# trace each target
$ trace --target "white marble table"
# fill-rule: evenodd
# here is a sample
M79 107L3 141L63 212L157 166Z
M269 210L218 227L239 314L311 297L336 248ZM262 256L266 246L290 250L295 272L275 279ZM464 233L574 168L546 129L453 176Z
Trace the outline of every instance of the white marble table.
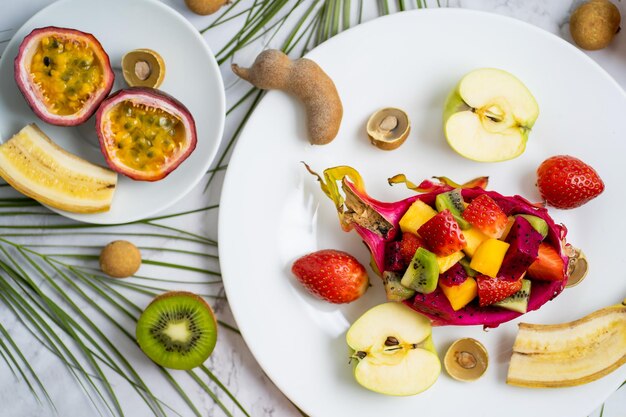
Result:
M296 416L301 415L263 373L240 336L234 332L223 331L215 352L208 362L210 367L253 416L277 417L282 416ZM9 330L17 342L28 347L24 352L41 377L57 407L58 416L98 416L66 369L52 354L42 348L22 329L10 313L0 310L0 320ZM443 6L473 8L506 15L526 21L569 40L567 25L569 13L578 1L564 0L441 0ZM0 364L0 416L22 417L56 415L48 406L36 404L24 383ZM49 4L53 0L0 0L0 31L0 41L9 38L13 32L34 13ZM622 86L626 87L626 39L622 33L608 49L588 54L608 71ZM178 204L172 211L179 211L204 206L218 201L222 177L221 173L207 193L203 193L203 185L199 185L185 201ZM188 394L198 400L204 415L213 416L224 415L209 397L188 381L181 381L183 387L189 387ZM626 417L626 387L611 396L605 404L604 417ZM150 415L144 404L129 392L121 389L120 398L124 411L133 416L145 416ZM216 209L197 217L195 231L216 239ZM215 52L228 40L234 27L226 25L205 34L205 39ZM164 0L168 4L179 11L198 28L205 28L214 18L196 16L187 11L182 0ZM233 105L244 87L235 81L226 64L222 69L227 89L227 105ZM268 40L264 38L240 56L242 60L250 60L265 44L276 47L281 39ZM243 109L239 109L227 118L225 138L231 137L243 114ZM234 323L226 301L216 303L216 311L225 322ZM365 1L364 17L368 20L376 16L376 1ZM234 415L242 415L224 395L219 395ZM546 416L558 416L558 410L546 410ZM626 18L626 3L617 3ZM96 239L93 244L104 244L106 240ZM144 358L131 358L141 364ZM434 8L437 2L430 0L429 5ZM5 41L0 46L0 52L4 51ZM146 379L153 374L146 370ZM124 385L120 381L115 387ZM599 408L594 417L600 414Z

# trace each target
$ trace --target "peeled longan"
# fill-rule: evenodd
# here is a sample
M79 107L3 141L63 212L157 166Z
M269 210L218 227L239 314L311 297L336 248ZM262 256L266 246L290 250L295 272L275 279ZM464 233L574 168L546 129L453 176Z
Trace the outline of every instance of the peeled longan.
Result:
M571 16L570 21L570 31L574 41L579 47L588 50L596 50L604 48L609 45L616 33L619 32L621 18L619 10L614 4L607 0L591 0L578 7Z
M115 278L125 278L134 275L138 270L141 264L141 254L138 248L130 242L123 240L118 240L108 243L103 249L100 255L99 261L101 270L106 274Z

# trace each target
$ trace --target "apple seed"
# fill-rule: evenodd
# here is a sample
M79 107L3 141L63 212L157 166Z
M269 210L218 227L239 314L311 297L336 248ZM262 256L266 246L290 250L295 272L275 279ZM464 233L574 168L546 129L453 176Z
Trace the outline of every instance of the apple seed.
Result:
M399 343L398 339L392 336L388 336L384 343L386 347L387 346L395 346L399 345Z

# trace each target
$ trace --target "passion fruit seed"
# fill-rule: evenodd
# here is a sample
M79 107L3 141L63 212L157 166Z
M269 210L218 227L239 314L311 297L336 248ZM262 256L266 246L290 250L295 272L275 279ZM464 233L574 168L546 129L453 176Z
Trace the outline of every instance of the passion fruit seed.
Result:
M50 35L42 38L31 60L30 69L33 81L37 85L51 112L58 115L69 115L77 113L92 96L98 86L103 82L103 69L94 52L86 42L77 39L65 38L55 35Z
M125 278L134 275L141 265L141 254L138 248L130 242L123 240L117 240L106 245L101 252L99 260L101 270L106 274L115 278Z
M183 124L179 119L161 109L148 106L128 100L121 103L111 110L110 114L111 128L116 146L115 155L125 165L134 169L155 171L173 155L179 151L185 140L185 133Z

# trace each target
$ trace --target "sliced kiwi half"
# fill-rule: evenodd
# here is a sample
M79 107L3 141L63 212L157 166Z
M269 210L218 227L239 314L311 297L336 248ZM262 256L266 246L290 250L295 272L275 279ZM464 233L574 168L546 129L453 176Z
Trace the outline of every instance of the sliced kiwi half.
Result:
M209 357L215 346L217 338L217 324L213 311L206 301L198 295L189 292L173 291L161 295L155 298L142 313L137 323L136 332L137 342L144 353L157 364L167 368L183 370L188 370L200 365Z

